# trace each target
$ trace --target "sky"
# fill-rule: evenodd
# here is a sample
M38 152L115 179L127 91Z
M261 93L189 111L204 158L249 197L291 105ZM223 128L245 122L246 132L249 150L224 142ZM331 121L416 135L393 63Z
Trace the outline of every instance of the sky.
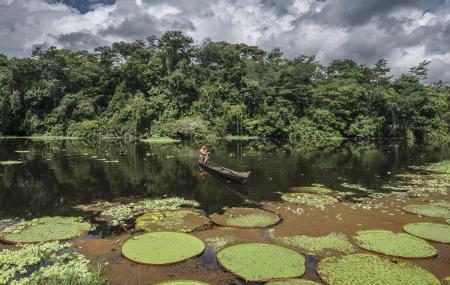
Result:
M450 81L450 0L0 0L0 52L11 57L29 56L33 48L39 46L46 48L51 45L77 50L90 49L122 40L127 41L146 38L151 35L159 36L167 30L181 30L199 43L206 41L223 41L256 45L267 51L279 46L287 57L291 58L301 55L314 55L324 65L337 58L350 58L362 64L373 65L380 58L386 58L394 76L404 73L423 60L431 60L429 76L429 81L442 80Z

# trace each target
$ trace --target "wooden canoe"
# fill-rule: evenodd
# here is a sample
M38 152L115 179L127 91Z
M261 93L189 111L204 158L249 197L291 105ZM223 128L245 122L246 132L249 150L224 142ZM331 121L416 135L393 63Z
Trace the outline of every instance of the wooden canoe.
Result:
M205 164L199 162L200 166L207 170L219 175L229 180L243 184L244 184L251 172L250 171L246 172L239 172L226 168L211 161L209 161Z

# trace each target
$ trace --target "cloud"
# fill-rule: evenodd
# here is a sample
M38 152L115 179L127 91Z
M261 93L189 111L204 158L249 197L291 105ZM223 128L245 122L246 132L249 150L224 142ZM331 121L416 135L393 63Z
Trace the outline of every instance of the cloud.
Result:
M28 56L33 47L54 45L77 50L88 49L122 40L128 41L153 35L159 36L167 30L181 30L191 36L199 43L206 40L219 41L242 42L269 50L277 46L282 48L288 57L294 57L301 54L314 55L325 64L336 58L352 58L361 63L373 64L380 58L387 59L395 75L405 72L412 66L425 59L431 60L430 80L442 79L450 81L450 22L450 0L376 0L214 0L61 0L0 0L0 51L10 56Z

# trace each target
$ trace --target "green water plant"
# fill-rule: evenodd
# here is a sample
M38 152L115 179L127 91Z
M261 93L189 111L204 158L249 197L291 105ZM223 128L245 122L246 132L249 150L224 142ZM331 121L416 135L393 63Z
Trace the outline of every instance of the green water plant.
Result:
M7 161L0 161L0 165L4 166L8 166L22 164L23 162L24 161L19 161L9 160Z
M450 285L450 276L448 276L444 278L442 280L442 285Z
M210 222L209 218L199 211L188 210L182 209L183 210L163 211L153 211L147 212L140 216L136 220L136 228L141 229L147 231L168 231L191 232L195 230L206 226Z
M303 256L295 251L276 245L260 243L243 243L226 247L217 253L217 259L221 266L230 271L239 277L247 281L271 281L275 279L299 277L305 273L305 260Z
M282 243L292 246L298 247L303 249L307 251L307 253L313 254L322 253L326 253L330 251L335 251L345 253L352 253L355 249L351 242L350 242L345 234L339 233L331 233L327 235L314 237L314 236L299 235L291 236L277 236L273 230L269 230L269 235L275 240Z
M444 243L450 243L450 225L434 223L424 222L417 223L412 223L404 225L403 229L408 233L421 238L428 240Z
M392 256L411 258L421 258L436 256L439 252L432 246L425 241L421 239L405 233L397 233L387 230L361 230L353 237L357 245L362 248L367 250Z
M205 239L206 244L210 247L216 252L228 245L236 241L236 238L232 235L222 235L218 236L212 237Z
M283 279L285 280L274 281L266 283L266 285L319 285L321 284L310 280L302 279Z
M305 205L324 210L326 206L337 202L339 201L335 198L327 195L321 195L309 193L286 193L281 196L281 199L287 202L294 204L301 205Z
M211 285L208 283L200 281L188 280L172 280L174 281L169 281L153 284L156 285Z
M28 150L15 150L15 153L30 153L30 151Z
M435 285L439 285L440 281L432 274L424 269L411 263L402 261L396 261L370 254L351 254L349 255L328 257L320 261L317 267L317 271L322 280L327 284L332 285L364 285L368 284L389 285L420 284Z
M426 204L411 204L413 205L408 205L403 207L402 209L407 212L413 214L431 217L435 217L450 218L450 209L443 207L434 205Z
M91 225L79 218L75 217L64 217L56 216L54 217L43 217L19 223L5 228L0 231L0 239L8 243L29 243L49 241L69 239L83 234L87 232L91 229Z
M373 192L373 190L367 188L359 184L352 184L345 182L340 185L345 188L352 189L363 192Z
M450 224L450 219L446 219L446 223L449 224Z
M292 192L303 193L322 194L329 194L333 192L333 190L325 187L323 186L301 186L299 187L291 187L289 190Z
M211 220L215 223L220 225L227 226L247 228L262 228L272 226L280 221L280 217L276 214L272 212L265 210L254 208L249 208L242 207L238 208L230 208L225 211L223 215L215 214L211 215Z
M142 139L140 140L143 142L144 142L152 144L164 144L175 143L179 143L180 141L181 140L171 138L169 137L150 137L152 138Z
M122 247L122 255L128 259L137 263L156 265L161 265L177 263L199 255L204 251L205 245L201 240L194 236L185 233L173 232L152 232L132 237L125 242Z

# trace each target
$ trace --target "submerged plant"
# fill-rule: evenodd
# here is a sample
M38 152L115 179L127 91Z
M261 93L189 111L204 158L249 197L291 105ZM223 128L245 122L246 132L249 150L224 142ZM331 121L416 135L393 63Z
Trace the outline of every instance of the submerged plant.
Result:
M219 263L225 268L246 281L269 281L274 279L298 277L304 274L305 270L305 258L298 253L290 249L275 245L260 243L245 243L227 247L218 252L217 257Z
M319 262L317 269L319 275L328 285L355 285L378 284L394 285L415 284L440 285L439 281L434 275L422 268L414 264L402 261L394 261L374 255L366 254L352 254L338 257L328 257Z
M260 209L254 208L228 208L222 216L217 214L211 215L211 219L216 223L220 225L237 227L250 228L262 228L274 225L280 221L280 217L276 214L272 212Z
M363 230L357 232L357 234L354 238L358 246L364 249L396 257L418 258L431 257L437 255L438 251L432 246L423 240L405 233L397 233L387 230Z
M418 223L413 223L405 225L403 228L406 232L415 236L429 240L439 242L446 243L450 243L450 225L424 222Z
M69 239L83 234L90 230L91 226L89 223L85 222L79 218L73 217L62 217L57 216L53 217L43 217L19 223L5 228L0 231L0 239L10 243L28 243L49 241Z
M185 233L171 232L151 232L130 238L122 245L122 255L128 259L135 262L144 264L157 265L173 264L196 256L202 253L205 247L204 243L196 237Z
M281 195L281 199L283 200L290 203L300 205L306 205L317 208L321 209L325 209L325 206L338 202L339 201L335 198L330 196L307 193L289 193Z
M336 251L346 253L350 253L354 251L354 246L350 242L345 234L339 233L331 233L325 236L318 236L318 237L302 235L290 236L281 236L283 237L276 236L273 230L269 232L271 237L277 241L284 243L288 245L295 246L304 249L311 254L321 253L331 251Z
M186 210L174 210L172 211L153 211L147 212L143 215L138 217L136 220L136 228L141 229L147 231L171 231L190 232L205 226L209 223L209 218L204 215L198 211Z
M432 217L435 217L450 218L450 209L443 207L435 205L427 204L411 204L413 205L408 205L402 208L405 211L414 214Z

